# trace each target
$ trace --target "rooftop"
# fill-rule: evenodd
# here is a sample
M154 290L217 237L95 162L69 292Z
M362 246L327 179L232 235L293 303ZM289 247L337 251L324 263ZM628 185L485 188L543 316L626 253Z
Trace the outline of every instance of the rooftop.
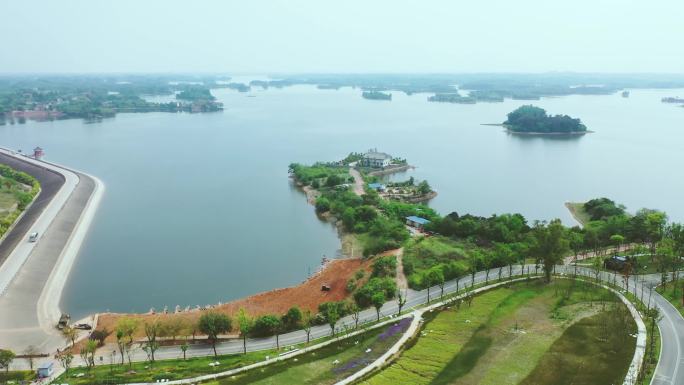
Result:
M418 223L424 225L428 223L430 223L430 221L424 218L415 216L409 216L405 218L411 222Z

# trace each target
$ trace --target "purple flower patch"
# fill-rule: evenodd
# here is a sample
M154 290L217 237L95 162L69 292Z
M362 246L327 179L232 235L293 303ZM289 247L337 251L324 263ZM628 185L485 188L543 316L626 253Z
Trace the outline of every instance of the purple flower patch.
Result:
M412 318L405 318L396 323L386 328L384 332L380 334L375 342L368 347L373 351L378 342L381 342L398 334L406 331L411 323ZM364 352L362 357L358 357L350 360L332 369L333 373L338 374L346 372L356 368L367 366L375 360L375 357L368 353Z

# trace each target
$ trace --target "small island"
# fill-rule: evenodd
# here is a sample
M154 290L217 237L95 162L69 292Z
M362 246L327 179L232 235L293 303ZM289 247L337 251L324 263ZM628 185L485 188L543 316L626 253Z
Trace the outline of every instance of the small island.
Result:
M474 97L466 96L462 96L457 93L438 93L434 95L427 98L429 102L453 103L464 104L474 104L478 101Z
M391 94L377 91L365 91L362 93L362 97L366 99L377 100L385 100L390 101L392 100L392 96Z
M525 105L520 107L508 114L508 118L503 124L509 132L519 134L529 134L540 135L555 134L580 135L589 132L584 124L578 119L565 115L548 115L544 109L530 105Z

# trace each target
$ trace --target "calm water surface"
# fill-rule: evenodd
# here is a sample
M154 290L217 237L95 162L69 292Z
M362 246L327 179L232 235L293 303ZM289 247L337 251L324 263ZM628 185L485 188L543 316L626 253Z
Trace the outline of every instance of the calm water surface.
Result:
M673 220L684 220L684 182L680 170L684 160L684 108L659 102L662 96L684 95L684 90L635 90L628 99L618 95L548 98L533 102L553 113L563 113L580 118L596 133L576 138L519 137L507 134L498 127L480 125L504 121L506 114L526 101L468 105L428 103L424 94L408 96L395 92L391 102L364 100L357 89L321 90L305 85L282 89L256 90L249 95L228 90L213 91L226 106L225 112L208 114L123 114L96 124L70 120L0 127L0 144L25 151L39 145L46 150L46 159L86 171L102 179L108 189L64 293L62 308L77 317L95 311L146 311L151 307L216 303L275 288L297 284L318 267L322 256L338 256L340 243L332 226L318 220L305 198L287 179L288 163L339 159L351 151L362 151L372 147L406 158L419 168L393 178L427 179L440 194L430 204L444 214L453 211L483 215L517 211L532 219L560 218L567 224L573 223L562 203L605 195L627 205L630 210L646 207L666 210Z

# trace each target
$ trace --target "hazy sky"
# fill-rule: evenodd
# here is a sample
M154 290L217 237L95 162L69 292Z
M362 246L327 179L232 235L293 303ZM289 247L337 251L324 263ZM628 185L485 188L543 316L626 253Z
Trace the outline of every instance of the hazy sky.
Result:
M586 72L684 72L684 0L491 0L411 1L389 0L289 0L285 1L247 0L239 1L101 0L0 0L0 72L222 72L263 73L286 72L511 72L569 71Z

